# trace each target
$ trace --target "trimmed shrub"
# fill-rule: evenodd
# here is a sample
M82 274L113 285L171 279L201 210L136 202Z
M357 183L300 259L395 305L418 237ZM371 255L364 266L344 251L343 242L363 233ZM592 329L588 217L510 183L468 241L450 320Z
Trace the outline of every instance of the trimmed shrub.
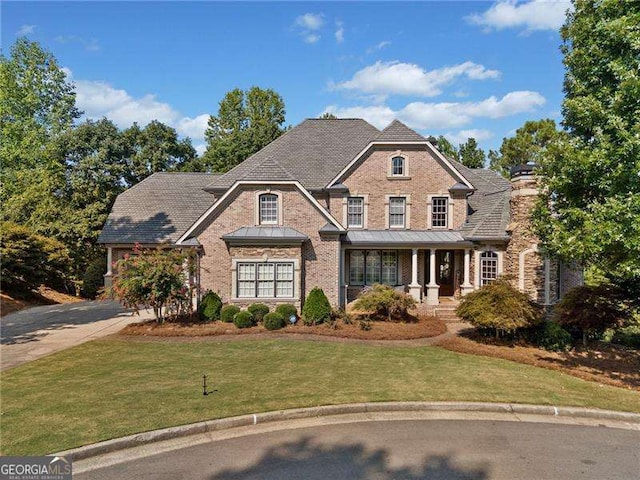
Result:
M229 305L225 305L221 308L220 315L220 319L224 322L230 323L233 322L235 315L241 311L237 306L228 304Z
M531 301L527 295L514 288L506 278L499 278L489 284L483 286L479 289L470 293L463 297L460 304L456 310L456 314L462 319L480 328L487 328L495 330L496 337L505 332L513 332L517 329L531 327L541 323L542 319L542 313L539 307Z
M275 311L280 314L287 323L288 323L291 316L294 315L297 319L298 315L297 310L295 306L291 304L281 304L276 307Z
M260 303L256 303L250 305L247 309L253 316L256 322L258 323L262 322L264 317L268 314L270 310L268 306L264 304Z
M280 313L276 312L272 312L266 314L263 319L263 323L264 327L268 330L276 330L285 327L286 323L284 317Z
M251 327L255 325L255 320L252 314L248 311L238 311L233 318L233 324L238 328L247 328Z
M546 350L553 351L569 351L572 347L572 338L571 334L561 327L558 323L551 321L545 322L532 330L531 339L535 345Z
M613 343L636 349L640 349L640 325L631 325L626 327L621 328L615 331L611 340L611 343Z
M202 298L200 303L199 310L200 318L202 321L209 322L214 321L220 319L220 315L222 307L222 301L219 295L215 291L208 290Z
M559 324L568 329L574 328L581 332L584 346L586 346L588 337L599 337L608 328L614 328L623 324L624 318L630 314L624 304L624 294L617 288L608 284L602 284L597 286L581 286L570 290L556 306L554 312L554 318Z
M372 288L360 294L354 305L354 309L373 313L378 316L385 317L390 321L393 319L400 319L405 318L409 309L415 307L416 303L414 299L410 296L398 291L387 285L378 284L374 284Z
M322 289L318 287L314 287L310 292L305 302L302 312L303 323L306 325L315 325L329 319L331 315L331 306L325 294Z

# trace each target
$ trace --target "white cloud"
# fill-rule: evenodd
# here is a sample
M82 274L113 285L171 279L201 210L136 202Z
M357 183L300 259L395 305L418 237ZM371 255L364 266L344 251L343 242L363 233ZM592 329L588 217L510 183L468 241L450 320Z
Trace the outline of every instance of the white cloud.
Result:
M491 131L484 129L470 129L466 130L461 130L457 132L449 132L444 134L445 137L454 144L458 144L465 143L468 138L473 138L479 142L492 138L495 135Z
M383 62L379 61L356 72L350 80L334 85L335 88L342 89L355 90L365 93L383 95L395 94L406 95L414 95L428 97L439 95L443 87L461 77L466 77L473 80L495 79L500 77L500 72L496 70L490 70L481 65L468 61L458 65L448 66L429 71L415 64L395 62Z
M19 27L19 28L16 33L17 36L23 36L30 35L34 34L36 26L37 25L29 24L24 24Z
M85 50L90 51L100 51L100 46L96 38L86 39L76 35L58 35L54 40L59 43L65 44L72 43L77 43L83 46Z
M194 117L184 116L170 105L157 99L155 95L149 94L137 98L129 94L126 90L116 88L105 82L74 79L71 70L63 68L68 78L75 84L76 96L76 103L79 109L84 111L84 118L92 119L108 118L121 128L126 128L136 122L143 127L153 120L157 120L174 128L183 137L189 136L197 146L204 142L204 133L207 127L208 114L201 114Z
M306 43L313 44L317 43L320 39L321 38L320 35L312 33L311 33L304 35L304 40Z
M366 54L371 54L388 46L393 42L389 41L386 41L386 40L378 43L377 45L370 47L366 49Z
M344 26L342 21L336 21L336 25L335 38L337 43L343 43L344 39Z
M319 14L307 13L296 18L295 24L302 29L315 31L319 30L324 24L324 14Z
M495 3L487 10L481 13L475 13L464 18L470 23L485 27L485 31L498 30L509 28L517 28L527 32L546 30L558 30L564 22L566 11L572 6L568 0L532 0L525 3L512 0L500 0Z
M359 106L342 108L334 105L328 107L324 110L339 117L356 117L363 118L379 128L383 128L396 117L411 127L422 130L427 129L435 129L454 128L469 124L476 118L485 118L496 119L534 110L543 105L546 101L542 95L536 92L526 91L514 91L499 99L493 96L478 102L447 102L435 103L413 102L398 110L394 110L385 105Z

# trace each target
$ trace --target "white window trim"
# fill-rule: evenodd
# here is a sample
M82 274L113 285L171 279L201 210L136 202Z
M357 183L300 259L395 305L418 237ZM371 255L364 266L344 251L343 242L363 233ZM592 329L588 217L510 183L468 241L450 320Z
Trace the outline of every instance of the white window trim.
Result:
M284 258L263 256L261 257L239 258L232 259L231 276L231 302L250 302L252 301L264 303L274 302L299 301L301 284L301 273L299 260L295 258ZM293 287L293 297L239 297L237 289L238 288L237 267L239 263L293 263L294 274Z
M343 224L344 228L351 229L356 229L358 230L367 229L368 219L369 194L353 193L352 195L344 195L342 205L343 203ZM362 227L349 227L348 222L348 198L358 197L363 198L363 223Z
M503 275L504 251L498 249L493 247L488 246L474 252L474 285L477 290L480 286L480 273L481 267L480 262L481 254L485 252L489 251L493 252L497 254L498 264L498 269L497 276Z
M411 201L411 194L386 194L385 197L385 229L402 230L409 230L411 225L410 221ZM390 226L390 199L397 197L405 198L405 224L403 227L395 226Z
M453 209L454 203L452 197L447 193L440 193L438 194L429 194L427 197L427 229L440 230L451 230L453 222ZM447 198L447 225L444 227L435 227L432 225L433 215L432 209L433 201L433 197L438 197Z
M399 150L394 153L388 157L387 164L387 178L392 180L395 179L410 179L409 160L407 155ZM404 171L402 175L393 175L393 159L399 157L404 159Z
M258 191L255 195L255 225L258 226L262 225L269 226L283 226L282 192L278 191L274 191L270 189L266 190ZM277 196L277 221L274 223L260 223L260 196L265 194L269 194Z

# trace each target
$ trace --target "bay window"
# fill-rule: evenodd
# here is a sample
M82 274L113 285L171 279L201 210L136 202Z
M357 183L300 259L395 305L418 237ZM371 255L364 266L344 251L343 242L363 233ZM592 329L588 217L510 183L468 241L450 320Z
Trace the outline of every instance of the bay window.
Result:
M237 298L293 298L294 294L294 266L292 262L243 262L237 264Z

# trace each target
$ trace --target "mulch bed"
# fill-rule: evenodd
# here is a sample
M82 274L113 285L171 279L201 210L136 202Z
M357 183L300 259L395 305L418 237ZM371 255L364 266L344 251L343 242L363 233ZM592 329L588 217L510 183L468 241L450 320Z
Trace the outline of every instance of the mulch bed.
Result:
M61 292L56 291L45 286L41 286L36 290L32 291L15 293L11 292L0 292L0 315L4 316L17 311L36 306L58 304L79 302L85 299L77 297Z
M362 323L358 320L354 320L350 325L341 320L336 321L335 328L327 324L322 324L314 326L306 326L299 322L295 325L272 331L274 333L311 334L335 337L368 340L407 340L432 337L440 335L447 331L446 324L441 320L434 317L413 318L409 322L369 321L370 330L366 330L361 327ZM205 324L199 323L188 323L168 322L162 325L157 325L154 320L130 324L122 329L119 334L129 336L182 337L199 337L225 335L269 334L271 332L260 325L251 328L239 329L232 324L219 321Z
M510 342L482 336L474 332L462 336L446 338L437 341L436 345L455 352L500 358L526 364L558 371L587 380L609 385L640 391L640 351L601 342L593 342L586 351L580 346L568 352L552 352L518 343Z

